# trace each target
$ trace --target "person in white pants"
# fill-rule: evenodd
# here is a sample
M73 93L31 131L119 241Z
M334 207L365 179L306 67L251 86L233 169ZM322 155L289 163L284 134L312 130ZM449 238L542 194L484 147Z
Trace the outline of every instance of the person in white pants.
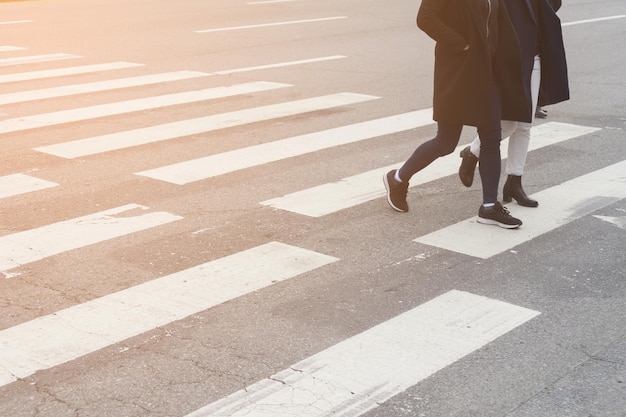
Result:
M561 0L502 0L507 8L521 47L521 70L524 78L526 93L532 104L531 119L523 122L508 121L505 113L501 122L503 139L509 135L508 156L506 167L507 178L503 191L503 202L508 203L515 199L520 206L537 207L539 202L528 197L523 189L521 182L530 140L530 133L538 105L549 105L569 99L569 92L566 61L561 29L561 23L555 11L561 7ZM475 170L480 153L480 141L477 137L470 145L462 150L460 154L462 161L459 171L460 180L467 188L472 185ZM515 72L517 67L513 65L509 69Z

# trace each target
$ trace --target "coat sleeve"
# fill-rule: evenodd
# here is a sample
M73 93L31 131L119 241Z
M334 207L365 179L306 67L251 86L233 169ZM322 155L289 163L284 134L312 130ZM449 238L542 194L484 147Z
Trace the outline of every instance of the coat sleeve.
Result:
M468 44L467 40L460 34L448 25L443 19L444 11L450 0L422 0L417 17L417 26L429 36L438 43L449 47L454 50L461 51L466 48Z

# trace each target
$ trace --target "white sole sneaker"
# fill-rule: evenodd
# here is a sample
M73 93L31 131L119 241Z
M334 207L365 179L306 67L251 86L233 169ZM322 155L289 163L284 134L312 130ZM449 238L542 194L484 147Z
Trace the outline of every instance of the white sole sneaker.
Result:
M512 225L499 222L495 220L478 217L477 218L477 222L482 224L491 225L496 225L502 228L510 229L514 229L519 227L521 226L520 224L516 224Z

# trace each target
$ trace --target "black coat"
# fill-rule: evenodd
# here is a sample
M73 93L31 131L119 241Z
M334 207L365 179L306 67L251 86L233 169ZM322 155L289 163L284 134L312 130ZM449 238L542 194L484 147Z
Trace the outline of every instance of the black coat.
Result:
M520 44L511 15L515 12L515 24L527 25L525 20L519 20L517 8L510 14L507 6L513 4L530 5L529 0L501 0L498 9L497 49L492 61L489 49L483 7L486 1L476 0L423 0L417 16L417 26L436 41L435 52L433 119L442 123L481 126L492 125L502 119L531 122L532 106L530 94L530 74L534 60L535 45L531 40L532 51L529 56L526 43ZM547 58L546 67L560 68L553 61L565 68L564 52L558 53L559 39L562 51L562 38L560 34L560 24L554 25L555 13L545 0L541 0L541 9L548 17L540 21L547 23L541 27L548 35L547 53L555 55ZM560 79L548 71L545 81L546 92L542 94L548 102L554 103L566 99L561 89L562 82L556 82ZM492 102L489 88L494 82L498 85L501 96L501 103ZM558 28L557 36L549 30L548 26ZM563 72L556 70L553 74L561 74L561 81ZM493 106L502 106L495 112ZM567 83L567 76L565 71L565 86ZM463 50L467 44L469 49Z
M531 74L533 70L534 60L538 46L541 59L541 86L539 98L539 105L554 104L569 99L569 93L567 67L560 20L555 12L560 6L560 0L537 0L538 21L535 16L532 7L531 0L502 0L508 11L510 18L515 30L520 48L522 78L524 85L525 103L531 98L530 84ZM516 114L509 114L510 109L504 108L502 118L506 120L520 120L515 118ZM497 63L505 72L514 71L506 61ZM515 97L503 97L503 101L508 102L515 100ZM501 82L507 82L506 73L500 75ZM512 90L510 89L503 89L503 95ZM532 110L527 107L526 111L528 115ZM528 117L524 121L531 121Z
M485 19L485 8L488 0L422 0L417 17L417 26L436 41L435 56L433 108L433 119L440 123L479 126L492 126L501 121L500 104L492 100L491 87L495 83L501 84L501 88L510 89L502 97L506 98L501 104L507 113L514 116L513 120L524 120L530 117L530 97L525 104L521 66L521 54L514 30L506 9L502 4L497 8L498 32L489 36L497 36L498 42L494 59L489 49ZM499 67L503 61L511 71L503 71ZM506 82L501 83L501 74L506 74ZM463 50L468 44L470 49ZM505 100L516 98L510 102Z

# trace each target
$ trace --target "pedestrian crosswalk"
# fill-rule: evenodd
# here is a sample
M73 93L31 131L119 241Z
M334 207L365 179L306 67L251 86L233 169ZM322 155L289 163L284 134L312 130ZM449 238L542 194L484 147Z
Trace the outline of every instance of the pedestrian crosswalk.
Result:
M16 132L31 129L53 126L130 113L176 105L187 104L228 97L246 93L257 92L275 88L287 87L287 85L278 83L252 82L253 83L238 84L230 86L210 88L205 89L130 100L120 102L103 104L48 113L3 120L0 124L0 134Z
M111 71L142 66L142 64L123 62L115 62L100 64L83 65L79 66L58 68L46 70L29 71L0 75L0 83L6 83L44 79L74 75L93 73L99 73L105 71Z
M51 54L33 55L21 57L9 58L0 58L0 66L13 66L18 65L38 63L50 61L55 61L63 59L74 59L80 57L75 55L62 53L53 53Z
M291 415L330 416L359 416L438 371L540 315L539 311L454 289L246 387L193 412L188 416L276 416L288 403ZM0 330L0 389L42 371L62 365L112 345L275 284L340 264L342 259L326 252L269 239L267 242L220 257L164 276L156 276L147 282ZM541 209L516 208L525 225L515 232L479 226L471 218L414 239L418 243L476 258L489 258L626 198L625 160L536 193L542 204ZM433 124L431 108L378 117L261 143L252 142L236 149L214 154L208 146L194 159L180 160L129 174L157 184L182 186L314 153L422 128ZM111 152L155 146L165 141L308 114L322 114L324 110L355 108L384 98L367 94L343 91L293 100L289 99L259 106L164 123L154 122L148 127L110 132L34 147L28 150L51 157L58 165ZM25 266L72 251L189 220L174 211L130 201L119 206L73 216L43 226L14 231L2 224L0 239L0 271L8 279ZM26 103L108 91L121 93L126 88L167 84L210 76L237 73L237 69L212 73L184 70L152 74L147 66L123 61L62 67L64 61L82 57L63 53L0 58L0 67L20 66L20 72L0 75L0 83L28 82L57 77L71 77L88 73L103 77L101 81L69 83L59 87L37 88L0 95L0 104ZM298 86L277 81L258 80L61 110L0 120L0 142L17 140L19 134L32 129L69 126L73 123L158 109L166 113L169 108L227 98L276 92L269 100ZM259 210L265 207L315 220L377 199L386 208L381 176L401 162L397 161L390 165L376 166L342 179L324 174L321 166L318 185L291 192L271 188L274 197L257 202ZM64 189L63 181L47 179L45 169L35 174L25 165L22 172L6 172L0 176L0 201ZM532 152L602 131L602 128L549 121L533 127ZM438 160L412 180L412 187L455 175L459 162L458 151ZM57 61L62 68L23 71L26 64ZM301 65L344 57L334 56L289 62L283 65ZM141 74L117 79L116 70L138 70ZM18 46L0 46L0 53L9 54L26 49ZM245 72L275 67L269 64L240 69ZM503 142L503 158L507 148Z
M537 316L539 312L461 291L450 291L424 304L365 331L306 359L266 379L232 394L191 414L186 417L267 417L281 414L285 408L292 415L319 417L337 416L342 417L362 415L434 373Z
M532 195L542 202L542 210L538 211L523 207L516 208L516 212L524 221L524 227L512 234L505 234L498 230L490 230L477 226L476 218L460 222L416 239L415 241L480 258L488 258L515 247L581 217L626 198L626 189L623 178L619 180L626 170L626 160L539 192Z
M261 202L261 204L313 217L319 217L339 211L384 196L385 192L378 184L383 175L392 169L397 169L402 163L397 163L352 176L333 183L329 183ZM533 140L528 150L537 149L563 141L595 132L600 129L595 128L552 122L532 127ZM459 162L456 156L465 145L457 147L451 157L442 158L435 161L425 170L411 179L410 187L414 187L456 173L458 169ZM418 116L419 123L410 126L415 127L432 123L430 110L426 110ZM508 139L502 142L502 156L506 159ZM393 120L392 126L401 128L401 124ZM407 114L412 118L414 114Z
M248 109L214 115L135 130L95 137L38 148L36 150L68 158L73 158L105 152L185 136L238 126L251 123L312 112L374 99L375 97L363 95L346 93L341 93L332 95L270 105L259 108ZM137 174L178 184L183 184L196 180L208 178L204 173L192 173L193 169L192 165L199 165L206 166L203 159L198 162L190 161L181 166L164 167L150 171ZM239 93L236 88L231 88L232 94L238 94L266 89L286 87L287 85L275 83L254 83L254 85L238 85ZM167 176L186 175L184 179Z
M146 211L150 209L133 203L123 206L45 226L35 229L0 237L0 252L2 256L0 260L0 271L5 271L60 253L149 228L165 224L180 219L180 217L166 212L152 212L133 216L132 213Z
M81 84L75 84L66 86L12 93L0 94L0 105L18 103L27 101L40 100L103 91L109 91L124 88L145 86L147 85L195 78L207 76L209 74L193 71L177 71L168 73L146 75L126 78Z
M58 184L53 182L44 180L28 175L20 173L17 173L0 177L0 198L4 198L30 192L41 190L58 186Z
M337 261L334 257L275 242L266 244L213 261L100 298L0 331L0 386L31 375L37 371L55 366L142 333L202 311L224 302ZM91 232L102 239L100 232L107 230L105 224L112 225L112 215L122 210L121 209L98 215L97 230ZM155 219L142 219L147 227L174 220L173 215L161 214ZM69 225L64 224L56 227L60 231L77 236L91 231L73 231ZM50 234L51 242L60 241L55 234ZM129 218L127 224L134 223L137 219ZM94 228L86 218L87 227Z

